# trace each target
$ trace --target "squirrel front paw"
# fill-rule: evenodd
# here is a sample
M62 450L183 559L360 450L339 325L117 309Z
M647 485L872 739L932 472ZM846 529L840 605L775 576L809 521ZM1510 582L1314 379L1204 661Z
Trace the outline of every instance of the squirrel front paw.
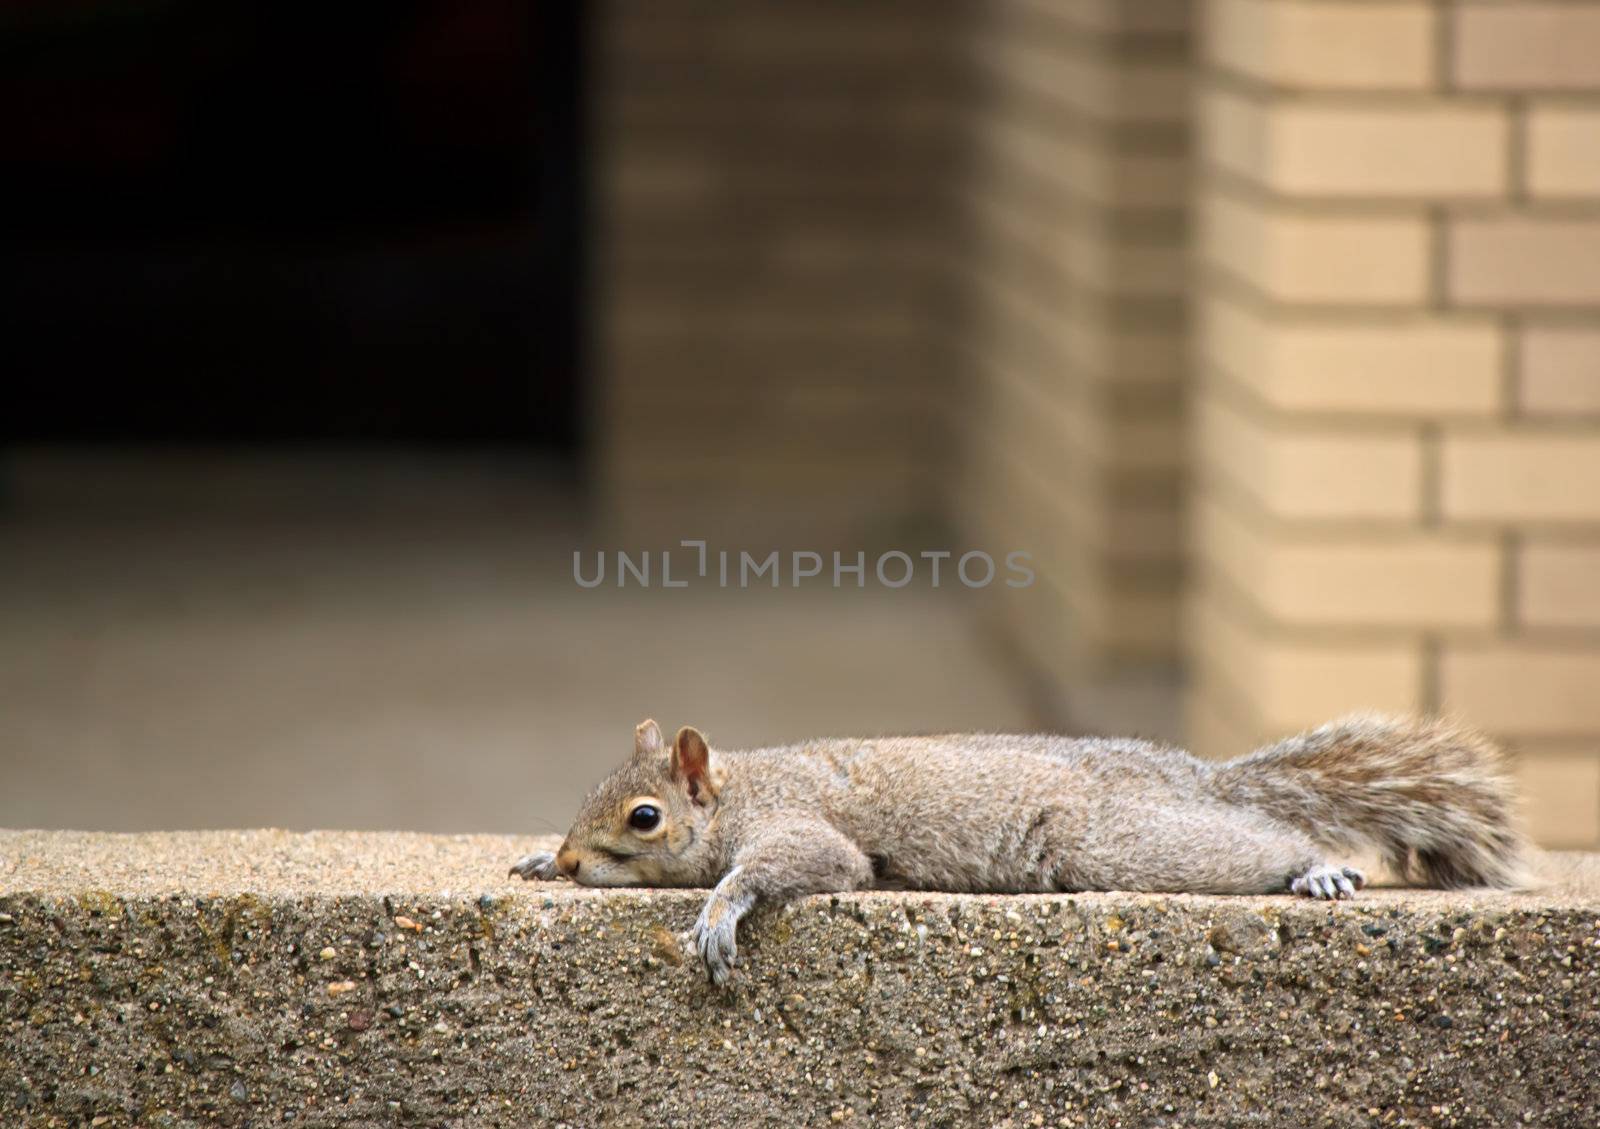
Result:
M555 853L547 851L539 851L522 856L510 869L509 876L518 876L528 881L535 880L554 880L558 875L555 863Z
M1291 893L1322 900L1347 899L1354 898L1356 891L1364 887L1366 880L1364 874L1355 868L1321 865L1310 868L1303 874L1293 879L1290 885Z
M713 897L706 905L689 933L689 940L701 961L708 979L713 984L720 986L727 982L737 955L736 934L738 915L728 903Z

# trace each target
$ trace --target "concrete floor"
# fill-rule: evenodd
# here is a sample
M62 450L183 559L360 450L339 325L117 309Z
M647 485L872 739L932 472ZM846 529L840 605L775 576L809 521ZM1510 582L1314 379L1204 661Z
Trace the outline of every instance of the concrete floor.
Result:
M290 517L267 506L247 521L210 515L181 521L85 513L43 521L23 513L0 524L0 826L118 830L261 827L527 832L561 829L584 790L630 747L634 723L653 715L667 728L693 722L723 745L777 742L820 733L1036 728L1015 674L976 629L972 592L956 591L580 590L570 578L577 526L558 499L509 518L491 506L466 516L442 506L422 515Z

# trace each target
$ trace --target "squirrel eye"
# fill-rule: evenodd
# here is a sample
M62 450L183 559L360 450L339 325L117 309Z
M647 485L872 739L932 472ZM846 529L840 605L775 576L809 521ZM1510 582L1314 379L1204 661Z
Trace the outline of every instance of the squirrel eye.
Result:
M640 804L632 809L628 818L629 826L636 830L643 831L653 830L660 823L661 813L655 806L648 804Z

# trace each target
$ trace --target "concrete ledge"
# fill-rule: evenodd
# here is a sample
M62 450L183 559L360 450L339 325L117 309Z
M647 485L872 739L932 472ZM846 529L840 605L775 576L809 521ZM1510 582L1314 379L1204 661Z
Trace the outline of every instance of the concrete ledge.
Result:
M530 839L264 832L134 835L0 831L0 1125L680 1126L757 1125L1600 1125L1600 856L1550 856L1546 888L1518 896L1385 890L1336 906L1280 899L1107 895L1011 898L879 893L811 899L751 924L733 992L716 994L696 978L673 937L698 911L697 892L602 892L508 881L504 870Z

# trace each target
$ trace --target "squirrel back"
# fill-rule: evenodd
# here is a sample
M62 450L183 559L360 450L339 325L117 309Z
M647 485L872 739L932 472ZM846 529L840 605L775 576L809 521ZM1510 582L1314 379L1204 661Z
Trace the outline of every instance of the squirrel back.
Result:
M1444 719L1411 720L1356 714L1310 730L1216 767L1211 782L1223 801L1252 808L1299 827L1318 841L1340 848L1363 843L1376 845L1395 874L1434 887L1486 886L1512 888L1526 885L1523 838L1515 828L1513 792L1501 769L1499 751L1486 738Z
M1397 875L1437 887L1525 885L1523 839L1515 828L1513 795L1490 741L1448 721L1354 716L1308 731L1227 763L1204 762L1181 750L1137 739L990 734L814 740L799 745L749 750L713 750L697 730L685 726L669 746L653 721L637 727L635 754L587 797L560 852L529 873L565 875L587 885L710 885L750 858L772 854L772 867L804 875L805 844L834 837L848 845L848 885L997 893L1113 889L1240 894L1288 889L1316 869L1318 896L1344 893L1335 877L1323 884L1324 849L1374 844Z

